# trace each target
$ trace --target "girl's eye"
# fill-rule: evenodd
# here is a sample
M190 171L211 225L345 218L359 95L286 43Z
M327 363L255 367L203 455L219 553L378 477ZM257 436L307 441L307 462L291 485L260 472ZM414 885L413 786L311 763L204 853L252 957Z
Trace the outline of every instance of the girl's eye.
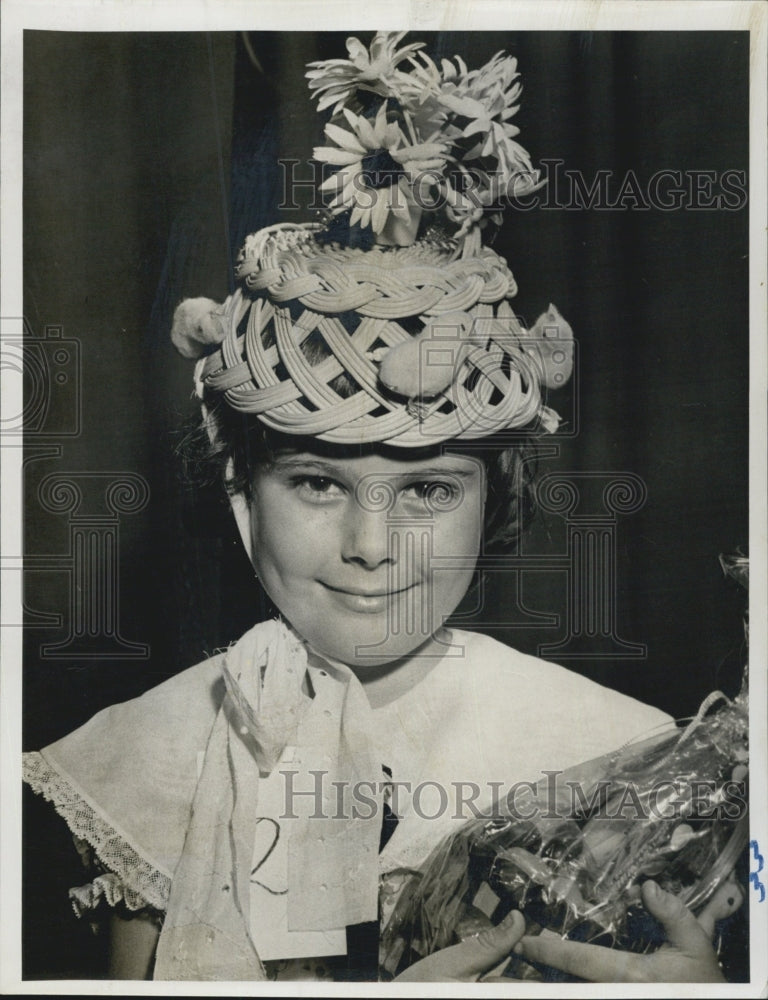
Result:
M317 502L339 498L343 493L343 487L331 478L320 476L298 476L293 481L295 486L302 497Z
M404 492L406 496L417 500L433 511L438 511L447 507L452 507L457 495L457 487L455 483L449 481L433 480L411 483Z

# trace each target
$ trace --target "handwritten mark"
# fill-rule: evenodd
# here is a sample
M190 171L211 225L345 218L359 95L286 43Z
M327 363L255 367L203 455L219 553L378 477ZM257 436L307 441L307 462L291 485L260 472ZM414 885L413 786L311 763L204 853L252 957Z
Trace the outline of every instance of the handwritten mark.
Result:
M750 871L749 880L760 894L760 902L764 901L766 897L766 889L759 877L764 867L764 856L760 853L757 840L750 840L750 847L753 853L753 859L757 865L756 871Z
M268 817L259 817L255 820L257 829L262 822L273 825L272 839L264 855L257 865L252 869L250 881L264 889L272 895L283 895L287 893L287 889L280 890L272 888L264 883L253 877L268 859L277 845L280 835L280 826L275 820Z

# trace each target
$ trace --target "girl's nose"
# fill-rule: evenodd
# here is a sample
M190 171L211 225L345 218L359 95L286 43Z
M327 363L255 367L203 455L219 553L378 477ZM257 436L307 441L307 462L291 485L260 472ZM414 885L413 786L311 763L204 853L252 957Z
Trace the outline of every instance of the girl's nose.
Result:
M375 511L366 509L358 503L354 503L346 513L344 524L344 532L342 555L344 561L362 566L368 569L375 569L386 564L393 564L396 560L389 524L388 511Z

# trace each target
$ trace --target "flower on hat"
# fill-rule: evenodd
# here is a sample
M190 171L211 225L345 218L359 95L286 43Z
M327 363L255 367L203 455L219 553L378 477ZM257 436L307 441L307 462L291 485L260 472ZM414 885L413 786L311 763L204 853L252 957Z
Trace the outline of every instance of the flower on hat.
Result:
M481 228L491 222L500 226L502 209L513 200L537 189L544 183L523 146L515 139L520 130L510 121L518 111L521 88L516 59L500 51L480 69L469 70L461 58L443 59L439 66L415 44L397 48L405 33L377 33L368 51L356 38L347 39L350 59L311 63L310 86L320 97L319 108L335 107L325 135L336 145L317 148L315 158L340 168L320 186L322 191L332 193L331 209L334 215L350 208L350 224L370 227L378 237L391 216L417 223L423 206L441 209L447 222L457 227L453 237L463 239L473 227ZM408 70L398 68L407 59ZM413 198L417 188L423 199Z
M446 178L444 187L448 218L462 224L462 231L470 223L478 222L489 212L493 221L501 223L500 213L505 203L541 186L540 173L534 169L527 151L514 139L520 130L509 121L519 110L518 100L522 91L516 59L500 51L482 68L470 71L460 57L442 60L440 69L425 53L419 53L421 63L414 60L415 70L413 76L423 90L423 95L413 117L418 130L437 130L453 145L452 152L458 166Z
M450 221L459 224L460 228L454 235L457 240L464 236L469 226L476 224L483 228L488 220L500 227L503 210L510 201L536 190L545 183L538 170L520 171L506 176L500 171L489 171L476 164L468 168L459 162L453 173L446 177L442 187L445 197L446 214Z
M399 114L394 121L389 121L387 101L380 105L373 122L345 107L343 114L350 129L345 129L333 123L326 124L325 134L335 145L314 148L314 159L340 168L321 184L321 190L332 194L331 209L334 215L351 208L350 224L372 228L375 233L381 233L391 215L407 219L418 207L414 198L413 185L430 171L440 172L444 167L447 154L446 144L440 142L420 143L411 141L403 130L404 118Z
M473 143L464 155L466 160L489 156L495 159L502 175L509 176L521 172L532 172L532 164L527 151L512 138L519 134L520 129L508 122L519 110L518 99L522 90L517 69L517 60L504 53L498 53L484 66L469 73L461 62L458 70L447 74L440 98L442 104L455 115L451 126L460 132L460 137Z
M335 104L332 114L337 115L344 107L349 105L358 90L370 92L384 97L397 96L400 85L407 81L407 75L396 68L402 61L410 57L424 45L420 42L411 43L398 50L397 46L407 32L378 32L374 38L369 51L357 38L349 37L346 42L349 59L337 59L311 62L306 76L309 80L309 88L318 99L318 112Z

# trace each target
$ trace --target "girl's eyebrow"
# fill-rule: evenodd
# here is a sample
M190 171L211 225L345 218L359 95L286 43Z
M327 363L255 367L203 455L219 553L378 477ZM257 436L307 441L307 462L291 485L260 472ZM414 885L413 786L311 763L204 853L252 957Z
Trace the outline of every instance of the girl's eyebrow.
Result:
M466 479L470 478L478 472L477 468L468 469L445 466L447 467L429 467L416 469L401 473L405 477L446 476L450 476L461 479Z
M323 472L327 475L340 475L343 471L341 467L324 461L320 459L310 458L277 456L272 464L279 469L299 469L304 470L310 468L318 470Z
M347 471L343 465L330 463L318 458L294 456L278 456L273 464L280 469L295 470L302 470L311 469L316 470L330 477L344 475ZM450 476L462 479L468 479L477 473L478 469L474 467L470 469L451 466L431 466L416 468L404 468L400 470L381 470L381 475L387 478L394 475L398 477L407 478L434 476Z

